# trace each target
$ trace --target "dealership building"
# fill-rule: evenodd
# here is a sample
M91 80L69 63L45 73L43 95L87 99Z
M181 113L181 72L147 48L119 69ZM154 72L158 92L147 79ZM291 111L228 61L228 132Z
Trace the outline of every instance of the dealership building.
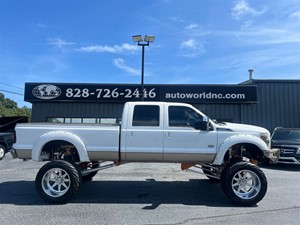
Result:
M144 85L144 96L141 100L141 86L137 84L65 83L25 83L25 101L32 103L32 122L82 123L118 123L121 119L124 103L130 101L153 101L182 102L191 104L212 119L223 121L256 125L267 128L270 132L276 127L300 127L300 80L266 80L250 79L240 84L226 85L207 85L203 84L171 85L162 84L148 85Z

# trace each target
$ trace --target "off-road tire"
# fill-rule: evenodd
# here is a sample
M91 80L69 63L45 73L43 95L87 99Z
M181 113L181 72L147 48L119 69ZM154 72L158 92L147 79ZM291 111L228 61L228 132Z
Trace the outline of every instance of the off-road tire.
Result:
M265 195L267 190L267 180L262 170L257 166L248 162L237 162L229 167L229 168L225 170L221 177L221 185L224 192L233 202L239 205L248 206L254 205L261 201Z
M38 172L36 177L35 182L36 189L41 198L50 203L61 204L69 202L74 196L77 192L79 188L80 184L80 177L77 169L70 163L66 161L61 160L57 160L48 163L43 166Z

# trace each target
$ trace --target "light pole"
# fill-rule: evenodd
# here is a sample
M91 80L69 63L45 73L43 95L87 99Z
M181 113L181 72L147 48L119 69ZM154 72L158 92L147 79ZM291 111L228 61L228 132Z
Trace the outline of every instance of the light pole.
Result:
M137 43L138 46L142 46L142 59L141 76L141 99L143 102L144 98L144 56L145 46L149 46L149 43L154 41L155 37L156 36L146 35L145 36L143 40L143 37L140 35L136 35L132 36L134 42L138 42Z

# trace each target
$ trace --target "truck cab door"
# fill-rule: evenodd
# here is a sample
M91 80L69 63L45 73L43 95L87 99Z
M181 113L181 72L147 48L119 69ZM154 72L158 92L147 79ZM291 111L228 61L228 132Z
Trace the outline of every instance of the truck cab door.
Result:
M216 154L217 142L217 132L213 129L207 128L202 124L209 124L207 117L194 109L187 106L166 105L165 111L167 112L165 120L166 120L164 132L164 150L163 159L164 161L183 162L197 162L208 163L212 162Z
M148 162L162 161L163 153L163 125L162 121L163 113L163 107L156 105L135 105L133 109L133 113L129 113L130 118L128 118L127 123L127 127L124 129L122 129L122 135L125 140L123 147L125 149L125 154L124 159L130 161L150 161Z

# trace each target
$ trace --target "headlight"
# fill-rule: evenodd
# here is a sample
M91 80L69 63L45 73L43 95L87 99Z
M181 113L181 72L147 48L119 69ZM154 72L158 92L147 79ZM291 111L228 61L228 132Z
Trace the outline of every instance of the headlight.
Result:
M270 135L267 133L262 133L261 132L260 137L269 147L270 141Z

